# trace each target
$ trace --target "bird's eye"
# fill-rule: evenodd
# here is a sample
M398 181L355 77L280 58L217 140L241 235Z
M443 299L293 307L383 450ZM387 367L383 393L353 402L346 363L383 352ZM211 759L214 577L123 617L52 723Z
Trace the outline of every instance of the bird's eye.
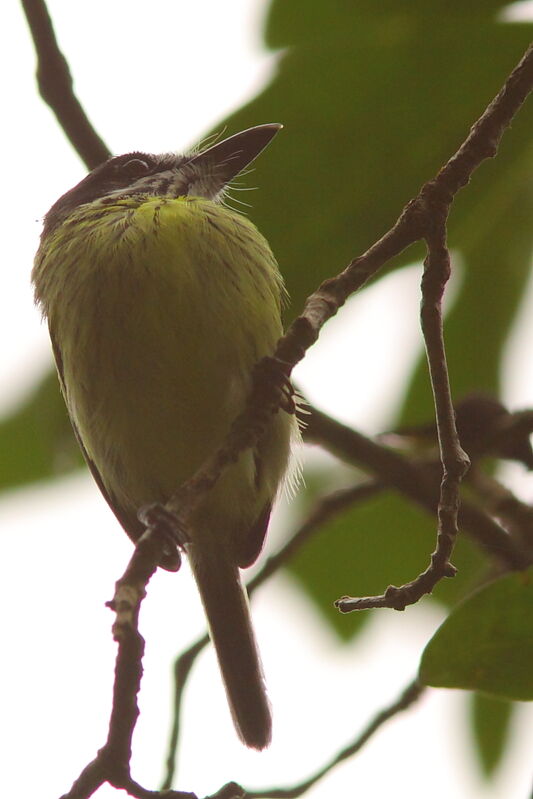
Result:
M120 173L130 177L141 176L149 172L150 168L149 164L145 160L134 158L129 160L120 166Z

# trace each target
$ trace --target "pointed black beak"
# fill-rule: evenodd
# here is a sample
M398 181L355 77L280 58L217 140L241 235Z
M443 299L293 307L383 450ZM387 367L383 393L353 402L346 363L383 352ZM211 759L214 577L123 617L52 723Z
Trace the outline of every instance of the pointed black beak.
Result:
M203 172L203 167L212 168L205 170L212 173L214 166L216 170L216 176L221 188L234 178L253 161L270 142L283 126L276 123L259 125L236 134L191 157L187 163L199 167Z

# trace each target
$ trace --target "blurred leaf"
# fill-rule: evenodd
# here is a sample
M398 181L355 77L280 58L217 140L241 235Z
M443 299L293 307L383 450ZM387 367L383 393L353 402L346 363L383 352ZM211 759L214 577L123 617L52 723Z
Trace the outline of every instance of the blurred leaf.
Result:
M360 25L368 24L369 20L389 21L391 28L400 27L402 23L407 24L413 19L433 18L437 15L444 14L449 17L453 16L458 24L463 24L468 17L474 15L483 19L493 19L496 10L503 8L508 4L502 0L383 0L378 4L371 0L292 0L289 4L284 0L273 0L266 37L270 47L283 47L293 43L326 38L334 38L356 23Z
M509 739L510 726L514 709L513 703L486 695L472 692L470 709L471 715L471 726L481 767L486 778L492 776L497 769L501 762Z
M268 27L268 41L275 46L289 46L280 56L277 74L263 93L225 122L231 131L269 120L284 122L285 129L272 147L257 163L253 181L261 188L254 197L253 219L267 235L279 259L293 301L292 314L300 311L304 299L322 279L332 275L379 237L395 221L404 204L459 146L469 129L526 49L531 29L526 25L500 25L488 17L450 16L441 4L427 3L424 15L418 18L416 6L402 14L384 12L358 15L356 2L338 2L332 14L330 3L315 2L274 3ZM461 248L467 233L490 214L487 225L492 241L502 236L503 214L517 192L530 181L524 162L530 147L531 112L526 105L507 134L498 158L483 166L460 196L461 209L453 212L449 228L453 245ZM405 253L396 263L405 263L422 254L422 247ZM515 229L506 219L505 232ZM428 18L434 4L437 12Z
M372 615L368 612L340 614L332 603L343 594L364 596L382 593L389 584L399 585L412 579L426 567L435 544L435 521L427 514L399 496L390 492L382 494L342 514L323 526L321 530L291 562L289 569L303 585L325 618L330 622L341 638L349 640ZM462 536L452 559L459 571L454 580L443 580L433 597L446 604L454 602L471 588L479 572L482 557L474 546Z
M8 456L0 459L0 488L6 489L32 481L58 476L79 467L83 461L75 440L60 393L57 377L55 372L48 375L37 387L29 398L7 419L0 421L0 450Z
M436 632L423 653L420 668L420 678L424 684L440 687L472 689L509 699L533 700L533 569L525 573L518 573L499 579L478 591L458 606Z
M287 48L280 56L278 72L264 92L226 121L230 130L246 127L259 121L278 120L286 124L274 147L257 162L257 191L252 216L270 240L279 259L293 302L291 314L299 312L305 297L322 281L363 251L394 222L406 201L433 175L465 138L467 131L499 89L529 43L531 25L496 23L495 9L506 6L500 2L446 2L442 0L378 4L352 0L299 0L289 3L274 0L265 33L270 46ZM529 274L532 242L531 144L532 103L525 104L504 136L497 158L483 164L454 202L449 225L450 241L464 264L463 283L446 327L448 358L455 397L472 390L497 390L500 357ZM432 398L425 364L421 364L401 417L405 421L422 421L431 416ZM411 248L396 260L396 266L422 256L422 247ZM479 319L491 321L480 330Z

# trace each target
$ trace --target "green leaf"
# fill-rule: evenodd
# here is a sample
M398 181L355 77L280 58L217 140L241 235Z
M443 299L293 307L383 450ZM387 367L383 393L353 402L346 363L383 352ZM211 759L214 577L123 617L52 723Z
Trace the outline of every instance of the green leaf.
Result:
M515 707L513 703L486 695L474 692L471 696L470 714L472 734L474 738L475 746L481 768L486 777L492 776L500 764L504 755L509 738L510 725Z
M0 421L0 451L5 454L0 460L0 488L5 489L33 481L59 476L80 467L83 461L74 437L60 393L57 377L54 371L41 381L34 391L10 417Z
M437 631L424 650L420 666L420 678L424 684L440 687L471 689L508 699L533 700L533 569L525 573L518 573L499 579L478 591L459 605Z
M260 189L254 196L253 219L269 239L278 258L292 299L292 315L300 311L305 297L324 279L334 274L381 236L395 221L406 202L432 177L463 141L469 129L499 88L530 42L530 26L497 24L490 8L473 18L470 13L449 15L442 3L424 3L425 10L406 4L401 16L394 11L359 16L357 2L336 2L334 14L329 3L312 0L308 2L274 3L268 25L269 42L285 48L271 84L255 99L224 122L230 130L238 130L268 119L281 122L286 126L271 149L256 163L254 178ZM461 250L479 221L489 216L488 236L492 243L512 234L515 223L503 220L503 211L530 179L527 160L530 155L531 106L525 105L513 123L497 158L482 167L460 194L460 209L454 210L449 223L452 245ZM412 248L396 260L396 265L413 261L423 253L423 247ZM496 296L501 286L488 274L488 290ZM507 331L497 327L499 338ZM530 197L524 207L531 209Z
M490 20L496 16L496 11L505 7L507 3L501 0L383 0L379 4L371 0L293 0L289 3L284 0L273 0L271 7L266 34L267 43L272 47L283 47L300 41L338 37L339 33L351 29L354 24L364 25L374 18L389 29L399 29L413 21L427 17L435 19L440 13L449 17L453 15L459 27L468 17L476 16L481 20Z

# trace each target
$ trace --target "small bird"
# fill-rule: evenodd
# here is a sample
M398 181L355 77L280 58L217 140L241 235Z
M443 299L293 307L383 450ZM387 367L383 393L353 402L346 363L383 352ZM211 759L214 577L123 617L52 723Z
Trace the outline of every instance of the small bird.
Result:
M254 364L272 354L282 331L283 282L268 242L248 219L223 204L226 187L267 145L282 126L268 123L246 130L201 151L185 155L133 152L108 159L63 196L47 212L32 274L36 300L47 320L62 391L77 439L97 485L133 542L144 532L137 513L146 505L166 502L220 444L248 398ZM299 435L294 415L282 410L273 415L255 448L244 451L226 471L193 516L186 551L203 602L236 729L245 744L261 750L271 740L271 713L245 592L238 569L252 565L262 548L273 503L287 473L292 443ZM171 555L160 565L175 570Z

